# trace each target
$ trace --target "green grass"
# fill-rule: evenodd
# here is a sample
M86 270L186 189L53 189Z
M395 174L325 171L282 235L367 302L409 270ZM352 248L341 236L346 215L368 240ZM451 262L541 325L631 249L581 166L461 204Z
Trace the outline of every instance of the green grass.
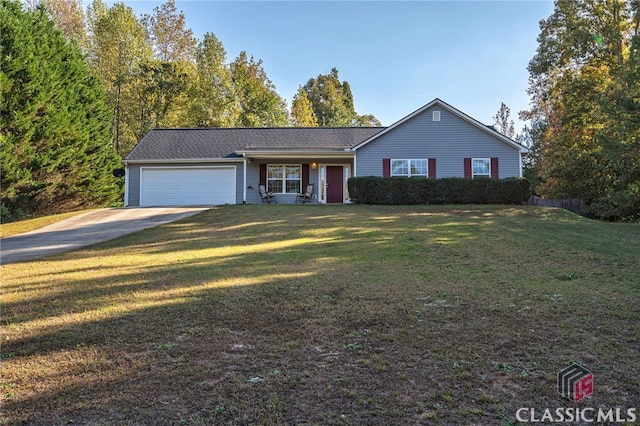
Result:
M90 210L82 210L79 211L64 213L19 221L15 222L0 224L0 237L8 237L19 234L32 231L57 222L81 214L86 213Z
M594 222L561 210L530 207L463 206L253 206L226 206L176 222L84 249L36 261L2 266L2 422L9 424L262 424L513 424L518 407L556 408L574 405L556 393L556 373L574 361L582 363L594 373L595 392L578 406L631 407L640 402L640 225Z

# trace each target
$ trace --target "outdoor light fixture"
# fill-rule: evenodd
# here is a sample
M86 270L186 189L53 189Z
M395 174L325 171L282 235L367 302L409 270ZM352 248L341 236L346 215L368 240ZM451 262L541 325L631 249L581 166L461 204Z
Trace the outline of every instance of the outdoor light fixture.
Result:
M315 169L313 170L317 169L317 163L315 162L314 161L311 165L312 169Z

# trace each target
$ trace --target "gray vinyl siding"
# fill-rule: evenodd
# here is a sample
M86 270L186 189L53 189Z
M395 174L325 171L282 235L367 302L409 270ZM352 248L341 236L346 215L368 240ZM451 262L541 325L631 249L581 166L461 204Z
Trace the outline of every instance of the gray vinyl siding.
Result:
M136 165L129 165L127 169L127 179L126 183L128 186L128 203L126 206L140 206L140 166Z
M430 108L392 129L357 150L356 176L383 176L382 159L417 159L436 158L436 178L451 177L464 177L464 158L499 158L499 178L520 176L520 155L519 150L471 124L437 105ZM441 118L439 122L434 122L431 115L434 110L440 111Z
M243 201L243 187L244 183L243 168L243 162L224 163L217 162L215 163L191 163L187 164L173 163L159 163L129 164L128 169L127 183L128 187L128 207L135 207L140 205L140 184L141 168L146 167L209 167L232 166L236 166L236 203L240 205ZM260 162L255 160L251 163L247 164L246 189L246 203L261 203L261 199L259 194L260 172ZM318 169L309 169L309 183L314 183L314 192L315 198L314 202L318 201L319 179ZM309 163L309 159L289 159L280 161L275 159L268 161L268 164L305 164ZM277 202L283 204L290 203L294 203L296 198L296 194L276 194ZM347 160L342 159L333 161L329 160L321 162L323 164L349 164L352 169L353 165Z
M243 179L244 173L244 166L242 162L232 163L230 164L236 166L236 204L241 204L243 201L243 187L244 183ZM217 165L222 165L218 163Z
M133 164L128 164L128 171L127 181L128 189L128 207L135 207L140 206L140 191L141 187L140 182L141 168L150 167L215 167L234 166L236 169L236 203L240 204L243 200L243 163L239 162L223 163L224 162L208 163L157 163Z
M247 203L261 203L261 199L259 193L259 179L260 181L259 173L260 175L259 164L255 161L250 164L247 164L247 183L246 181L247 189ZM239 199L242 200L242 198Z

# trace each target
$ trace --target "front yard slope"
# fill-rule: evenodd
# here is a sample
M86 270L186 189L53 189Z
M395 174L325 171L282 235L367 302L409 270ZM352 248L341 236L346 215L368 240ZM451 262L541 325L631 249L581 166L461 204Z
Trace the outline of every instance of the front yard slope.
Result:
M217 424L228 425L325 424L514 424L518 407L550 408L574 406L556 391L556 373L576 361L594 373L594 391L583 406L631 408L640 401L640 225L594 222L561 210L524 206L246 206L225 206L176 222L84 249L35 261L2 266L2 424Z

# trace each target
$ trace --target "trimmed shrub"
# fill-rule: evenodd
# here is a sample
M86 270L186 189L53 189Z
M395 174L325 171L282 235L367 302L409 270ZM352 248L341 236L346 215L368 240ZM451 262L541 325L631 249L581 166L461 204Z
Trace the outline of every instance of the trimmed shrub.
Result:
M352 202L360 204L393 204L397 205L416 204L522 204L527 202L531 194L530 184L527 179L521 178L492 179L488 178L475 179L455 178L428 179L424 178L389 177L376 177L369 176L349 178L348 183L349 194Z

